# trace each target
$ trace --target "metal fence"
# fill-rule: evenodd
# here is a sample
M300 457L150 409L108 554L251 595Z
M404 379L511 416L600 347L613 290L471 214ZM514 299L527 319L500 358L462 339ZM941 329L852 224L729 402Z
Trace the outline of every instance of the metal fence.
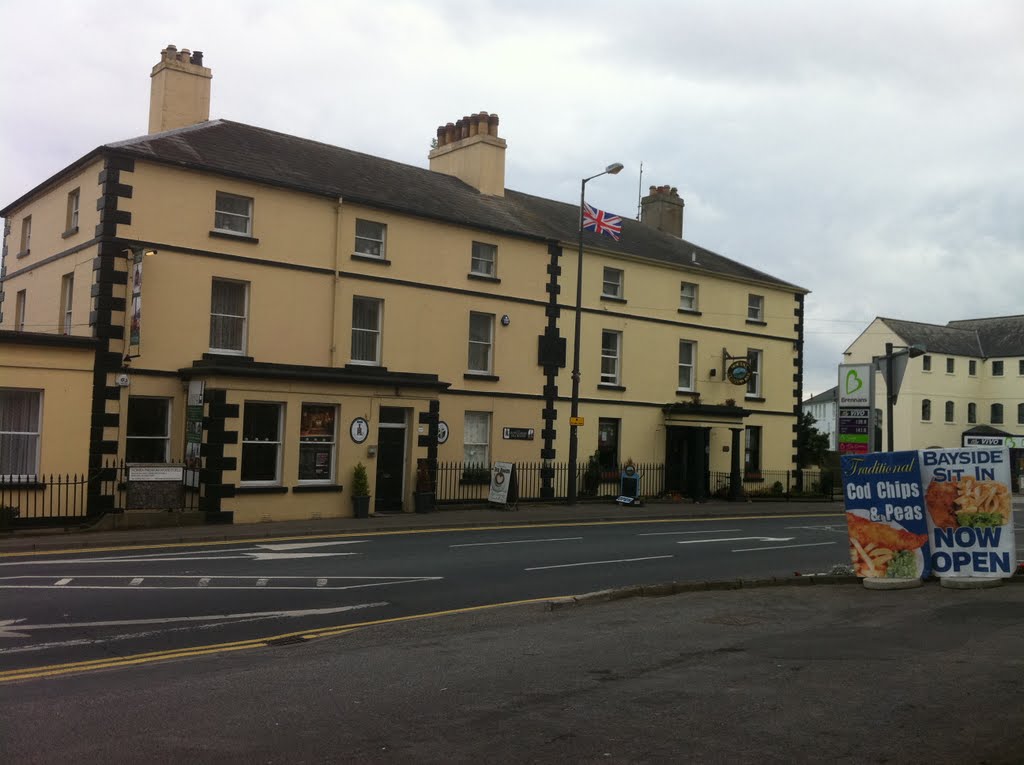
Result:
M777 501L795 501L800 499L833 501L842 497L842 483L839 471L823 469L804 469L800 470L764 470L753 473L745 473L741 478L741 486L744 498L752 500ZM731 473L726 471L712 471L710 475L709 490L712 496L718 498L729 498L730 491Z
M89 508L90 484L95 484L100 495L113 497L113 512L123 512L127 505L127 483L129 466L123 462L108 464L103 468L90 474L41 475L29 478L9 478L0 482L0 529L52 525L65 525L89 522L102 513ZM185 469L183 476L183 510L197 510L199 505L198 470Z

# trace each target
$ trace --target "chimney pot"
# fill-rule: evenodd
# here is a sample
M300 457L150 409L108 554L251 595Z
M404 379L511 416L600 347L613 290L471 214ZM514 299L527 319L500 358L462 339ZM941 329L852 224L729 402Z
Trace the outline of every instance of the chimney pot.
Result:
M191 58L191 63L198 66L203 66L203 51L193 51Z
M488 114L488 131L491 136L497 137L497 130L499 122L499 118L497 114Z
M450 144L456 140L456 127L453 122L448 122L445 127L445 144Z

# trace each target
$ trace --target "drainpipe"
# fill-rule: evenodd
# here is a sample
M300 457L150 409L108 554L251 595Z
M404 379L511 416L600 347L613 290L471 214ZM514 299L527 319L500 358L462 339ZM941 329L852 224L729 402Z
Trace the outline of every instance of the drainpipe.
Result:
M340 239L343 198L338 196L336 211L333 268L333 277L334 281L332 293L331 324L330 366L335 368L337 357L337 313L338 292L340 279L339 275L340 257Z

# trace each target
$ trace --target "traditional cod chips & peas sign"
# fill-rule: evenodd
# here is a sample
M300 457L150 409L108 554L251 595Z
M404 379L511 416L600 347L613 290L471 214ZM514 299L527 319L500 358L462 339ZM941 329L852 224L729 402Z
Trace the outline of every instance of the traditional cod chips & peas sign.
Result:
M997 578L1013 576L1016 564L1008 451L1004 448L968 448L848 455L841 458L851 558L856 574L863 577L918 578L934 573L939 576Z

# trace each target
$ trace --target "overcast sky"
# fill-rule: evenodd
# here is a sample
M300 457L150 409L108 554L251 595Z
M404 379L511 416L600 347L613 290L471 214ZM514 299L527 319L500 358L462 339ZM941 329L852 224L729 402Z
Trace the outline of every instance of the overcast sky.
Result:
M424 167L436 126L477 111L497 112L507 144L506 186L575 204L581 179L618 160L626 170L588 184L588 202L635 218L639 191L651 185L675 185L686 202L683 238L807 288L805 396L832 387L843 352L876 315L943 324L952 319L1024 314L1024 4L1015 0L846 2L813 0L566 2L557 0L275 1L40 0L5 4L0 37L0 96L0 204L6 204L98 145L147 132L150 71L166 44L202 51L213 74L211 116L252 124Z

